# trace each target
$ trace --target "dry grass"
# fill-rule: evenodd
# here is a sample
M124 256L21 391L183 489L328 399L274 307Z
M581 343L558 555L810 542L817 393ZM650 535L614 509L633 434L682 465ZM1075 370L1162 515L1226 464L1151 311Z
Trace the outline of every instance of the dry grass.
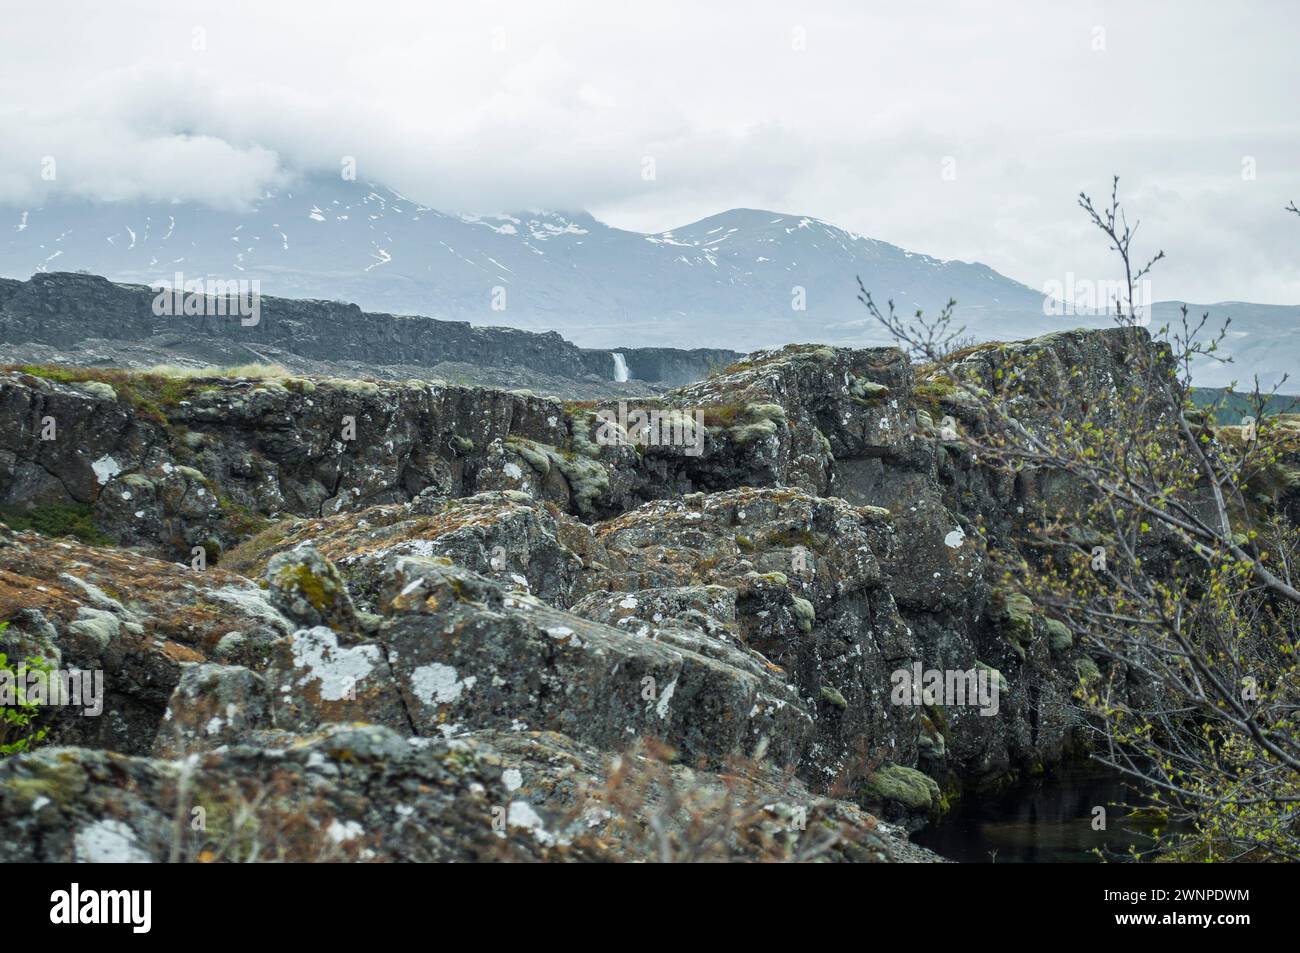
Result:
M169 364L155 365L138 373L148 375L154 375L172 378L193 379L219 377L269 379L291 378L294 374L280 364L251 363L247 364L221 367L204 367L198 368Z

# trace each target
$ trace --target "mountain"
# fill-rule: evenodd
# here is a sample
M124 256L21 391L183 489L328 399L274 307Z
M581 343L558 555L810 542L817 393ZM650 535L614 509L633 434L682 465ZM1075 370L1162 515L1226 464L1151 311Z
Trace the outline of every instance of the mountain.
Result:
M42 271L87 271L119 281L148 284L184 278L258 279L264 295L342 300L369 310L560 332L580 346L591 348L652 347L754 349L804 340L855 346L889 343L857 299L857 275L881 302L892 297L902 311L937 311L950 297L958 300L957 321L979 339L1020 338L1075 326L1105 327L1107 317L1043 315L1043 294L978 263L941 260L864 237L810 217L736 208L668 232L645 234L610 227L584 212L541 211L487 216L454 216L428 208L382 186L318 176L291 188L272 189L245 209L220 211L188 202L50 203L41 208L0 208L0 274L20 279ZM1270 383L1296 363L1300 307L1235 304L1210 306L1216 320L1234 314L1232 345L1243 362L1235 368L1204 367L1204 385L1221 386L1259 371ZM1177 309L1172 302L1155 307L1157 324Z
M159 202L50 204L43 208L0 210L0 273L20 279L39 271L89 271L119 281L149 284L183 272L186 278L258 278L266 295L344 300L372 310L561 332L582 346L718 346L742 350L788 342L794 329L808 338L860 338L869 327L857 298L855 274L867 276L873 289L909 308L941 306L951 294L971 309L1039 309L1042 295L981 265L942 261L862 237L810 218L746 209L725 212L673 231L649 235L613 228L584 213L536 212L491 216L451 216L412 202L390 189L332 178L313 178L297 188L269 191L244 211L220 211L196 204ZM806 310L793 310L796 287L805 289Z

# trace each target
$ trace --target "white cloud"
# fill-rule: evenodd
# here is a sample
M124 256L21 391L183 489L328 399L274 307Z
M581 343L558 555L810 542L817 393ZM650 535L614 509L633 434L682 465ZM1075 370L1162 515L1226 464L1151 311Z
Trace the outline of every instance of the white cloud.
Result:
M586 207L617 226L659 231L734 206L768 207L817 217L930 254L980 260L1036 288L1066 273L1109 278L1105 245L1089 231L1073 202L1079 189L1104 193L1113 171L1123 175L1124 196L1143 219L1142 241L1169 254L1156 275L1156 297L1300 302L1299 221L1280 208L1300 195L1300 119L1294 111L1296 7L1279 2L1255 5L1248 18L1212 2L1054 5L958 2L876 8L845 2L806 7L776 2L613 4L594 2L469 4L196 2L88 4L54 1L8 12L0 43L0 203L30 203L50 194L108 200L150 196L237 206L294 171L337 169L343 156L356 157L359 177L382 181L424 203L454 211ZM45 155L59 163L54 184L39 177ZM1245 156L1256 159L1257 179L1241 179ZM641 178L646 156L655 159L655 180ZM940 176L947 156L957 177ZM1092 48L1103 27L1105 50Z

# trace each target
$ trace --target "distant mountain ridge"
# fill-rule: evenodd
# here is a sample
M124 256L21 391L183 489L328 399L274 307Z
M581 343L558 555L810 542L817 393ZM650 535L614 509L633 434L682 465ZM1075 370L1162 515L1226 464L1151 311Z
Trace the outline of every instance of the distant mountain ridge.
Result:
M851 232L813 218L752 209L733 209L664 233L644 234L611 227L584 212L537 212L475 216L447 215L377 185L318 176L291 188L270 190L244 211L220 211L189 203L49 203L41 208L0 208L0 274L21 279L43 271L86 271L118 281L147 284L175 278L259 279L263 295L344 301L364 309L534 330L556 330L582 347L612 350L633 347L713 348L745 351L802 340L862 346L889 342L857 301L857 275L881 301L892 298L903 311L939 309L951 297L958 301L957 319L977 339L1014 339L1077 326L1106 326L1105 316L1045 317L1042 293L978 263L940 260ZM1237 304L1210 306L1215 322L1232 313L1234 336L1226 342L1240 356L1237 368L1203 367L1204 384L1217 387L1258 372L1268 383L1300 364L1300 307ZM1154 310L1157 325L1176 312L1176 303L1159 303Z

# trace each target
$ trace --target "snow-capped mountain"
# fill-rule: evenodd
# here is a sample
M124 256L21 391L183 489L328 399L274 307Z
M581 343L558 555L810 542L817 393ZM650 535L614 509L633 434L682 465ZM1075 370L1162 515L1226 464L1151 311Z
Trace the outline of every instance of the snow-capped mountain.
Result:
M950 297L958 300L958 320L974 338L1018 338L1067 327L1107 324L1106 318L1044 316L1042 293L975 262L944 261L861 236L816 219L761 210L733 209L665 233L645 234L609 227L586 213L536 212L483 216L449 216L381 186L319 176L266 194L244 210L219 211L192 203L51 203L39 208L0 208L0 275L24 279L39 271L87 271L121 281L145 283L203 278L260 280L262 294L349 301L368 309L538 330L555 330L585 347L714 347L744 350L799 341L862 345L888 342L857 299L857 276L880 302L892 297L902 311L937 311ZM1231 343L1258 365L1214 372L1207 383L1222 384L1261 369L1271 378L1295 363L1300 308L1281 308L1255 329L1238 320ZM1155 308L1157 324L1173 310L1163 303ZM1266 306L1235 306L1250 313Z
M477 217L444 215L381 187L329 178L266 194L245 211L220 211L183 203L50 204L43 208L0 210L0 272L21 279L43 270L85 270L118 280L149 283L174 277L259 278L264 294L349 300L369 309L560 331L584 346L645 345L755 347L804 336L850 338L865 328L854 277L859 273L882 298L891 295L908 308L940 306L951 294L973 311L1039 308L1041 295L981 265L938 261L813 219L747 209L728 211L667 233L647 235L609 227L585 213L536 212Z

